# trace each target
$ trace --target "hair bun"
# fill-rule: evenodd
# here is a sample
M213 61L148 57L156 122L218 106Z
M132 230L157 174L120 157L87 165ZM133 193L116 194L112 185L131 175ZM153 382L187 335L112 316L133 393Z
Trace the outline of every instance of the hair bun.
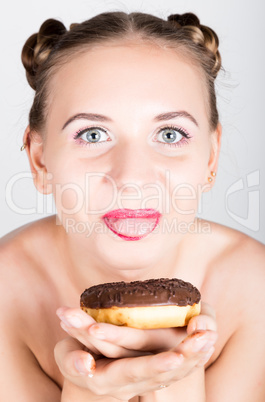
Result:
M26 75L30 86L35 90L36 88L35 81L35 77L39 66L47 59L50 52L60 37L67 31L63 23L57 20L53 19L48 19L42 23L38 33L33 34L28 38L23 47L21 55L21 59L24 66L26 70Z
M218 48L219 44L219 40L217 35L210 27L200 24L200 20L195 14L191 13L186 13L184 14L173 14L168 17L168 21L173 21L178 24L178 28L183 28L188 36L195 44L203 47L208 53L212 61L211 74L214 79L217 75L221 67L221 57Z
M181 27L184 26L190 25L200 27L200 21L196 15L192 13L186 13L182 14L174 14L170 15L167 19L169 21L173 21L179 24Z

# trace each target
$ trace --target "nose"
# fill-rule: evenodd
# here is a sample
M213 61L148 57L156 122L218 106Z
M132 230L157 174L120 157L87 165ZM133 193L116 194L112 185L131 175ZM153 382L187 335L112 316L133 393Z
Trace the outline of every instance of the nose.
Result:
M128 189L131 183L135 188L135 185L142 189L144 185L157 183L159 180L159 173L155 163L155 157L149 148L138 141L131 140L124 144L119 144L113 155L111 164L112 164L111 168L108 173L112 178L114 180L118 190L125 186L124 192L131 192Z

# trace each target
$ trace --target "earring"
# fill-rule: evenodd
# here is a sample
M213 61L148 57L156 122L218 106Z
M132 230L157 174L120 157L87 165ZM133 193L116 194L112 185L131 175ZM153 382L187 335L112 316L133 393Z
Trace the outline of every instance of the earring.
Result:
M216 172L212 171L211 172L211 176L215 177L216 176ZM212 177L208 177L208 181L211 182L213 181L213 178Z
M22 151L26 148L27 144L28 143L23 143L22 147L21 145L20 151Z

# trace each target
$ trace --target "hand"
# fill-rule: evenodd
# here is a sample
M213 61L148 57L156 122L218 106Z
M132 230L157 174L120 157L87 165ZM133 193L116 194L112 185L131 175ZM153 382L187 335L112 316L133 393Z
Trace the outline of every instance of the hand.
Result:
M126 327L121 327L110 324L98 323L90 316L80 309L72 309L64 307L57 310L57 314L61 319L61 326L68 334L77 339L93 353L111 358L130 357L166 351L176 347L186 336L191 334L196 330L207 330L216 331L215 313L211 306L206 303L202 302L201 314L192 318L187 327L181 328L172 328L162 329L144 330Z
M179 380L207 362L212 354L217 337L214 313L211 307L203 302L202 307L202 314L191 319L187 328L173 328L157 330L142 330L124 327L117 327L110 324L97 324L90 316L78 309L61 308L57 311L58 315L68 322L68 326L61 324L64 329L76 339L69 337L59 342L55 348L55 358L61 372L67 380L78 387L89 390L95 395L104 395L113 396L120 399L129 399L134 396L159 389L158 384L170 385L171 383ZM70 318L80 319L71 322L76 326L69 326ZM102 338L104 333L104 339L97 339L94 334L100 330L97 338ZM117 357L123 357L123 359L113 359ZM101 355L111 357L111 359L106 358ZM127 356L139 356L133 358ZM90 379L89 375L95 375ZM150 353L156 351L155 355Z
M94 395L109 396L123 400L127 400L135 396L160 389L160 384L168 385L180 380L194 371L198 367L200 367L212 352L214 342L216 341L216 333L213 331L197 331L190 335L179 345L173 350L152 355L128 358L117 359L99 358L97 360L89 353L85 351L85 347L81 345L79 341L71 337L64 339L57 344L55 348L55 359L60 370L67 381L76 386L73 390L80 390L83 396L87 390L91 398L91 393ZM79 398L79 393L75 396Z

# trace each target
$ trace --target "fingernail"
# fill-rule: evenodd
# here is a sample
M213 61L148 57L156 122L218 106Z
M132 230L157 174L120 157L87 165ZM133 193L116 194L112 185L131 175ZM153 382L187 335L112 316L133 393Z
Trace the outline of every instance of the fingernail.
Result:
M200 320L198 319L195 330L204 330L208 329L206 328L206 324L204 320Z
M92 356L87 355L89 356L85 359L78 359L75 361L74 362L76 368L79 373L83 375L88 375L91 379L93 376L92 368L91 366L92 360Z
M83 324L80 318L77 316L71 315L73 316L67 316L61 315L59 316L63 323L69 327L79 328L83 326Z
M203 349L208 344L208 340L207 339L199 338L195 338L192 345L192 350L193 352L197 352Z
M165 371L169 371L173 370L177 368L182 364L184 360L184 356L181 354L179 354L170 359L168 359L164 367L165 367Z
M105 339L105 335L103 330L102 329L102 328L97 325L93 325L92 327L91 325L90 331L95 338L103 340Z

